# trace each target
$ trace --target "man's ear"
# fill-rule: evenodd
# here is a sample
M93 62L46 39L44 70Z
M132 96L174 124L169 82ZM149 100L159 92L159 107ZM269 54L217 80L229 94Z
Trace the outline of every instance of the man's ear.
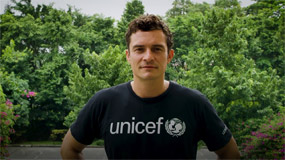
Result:
M171 49L168 54L167 61L168 65L170 63L174 56L174 51L175 50Z
M129 58L130 54L128 49L125 50L126 55L126 59L128 62L129 63L130 63L130 59Z

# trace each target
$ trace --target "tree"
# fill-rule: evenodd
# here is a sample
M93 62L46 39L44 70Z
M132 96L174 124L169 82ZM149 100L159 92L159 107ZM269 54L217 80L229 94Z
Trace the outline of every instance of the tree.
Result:
M266 109L270 108L276 112L277 108L281 105L278 88L281 86L281 80L274 69L270 69L267 71L258 69L256 66L254 61L245 57L243 53L247 51L247 44L246 35L250 32L243 27L241 22L243 19L239 18L235 10L226 10L218 8L214 8L205 15L199 35L197 45L197 49L193 50L189 49L189 54L183 56L186 65L180 69L180 77L183 77L177 81L186 86L199 90L206 95L214 105L223 120L227 123L229 127L235 126L237 122L245 121L247 119L251 117L257 117L259 118L267 114ZM255 113L254 115L245 113Z
M173 62L178 63L176 62L180 62L179 66L183 63L181 58L183 55L187 55L190 48L195 49L198 34L201 27L203 15L200 11L195 13L191 13L191 17L190 15L181 16L177 16L173 18L169 18L168 21L169 27L173 35L174 46L173 47L175 51L175 54Z
M77 41L80 47L84 49L90 49L91 52L95 51L96 53L100 53L102 52L110 46L116 46L114 45L119 43L115 36L116 32L115 31L114 23L114 19L109 18L105 18L99 15L94 15L87 18L86 17L86 22L76 29L75 36L74 34L75 41Z
M271 1L258 0L257 2L251 5L245 9L247 16L244 21L245 21L247 26L255 32L248 37L249 44L248 51L245 55L255 60L258 67L262 69L271 68L276 68L280 76L284 76L284 65L285 61L284 44L285 43L284 38L284 32L285 28L284 21L285 11L284 13L285 1L283 0L274 1L270 0Z
M15 44L13 40L11 40L10 45L6 47L3 51L3 53L0 58L0 85L1 91L9 101L12 104L14 104L14 108L10 110L9 108L7 111L12 112L13 109L13 114L22 115L14 126L17 131L17 135L21 135L26 132L23 128L28 126L30 123L29 116L32 103L30 100L34 98L29 96L29 92L24 91L31 91L27 80L21 78L21 74L17 74L20 72L20 67L24 67L21 70L25 69L25 65L24 65L29 54L25 51L21 52L15 50ZM4 103L0 103L3 107L0 111L4 112L5 108L5 105L2 105ZM26 97L28 93L29 98ZM26 70L29 70L28 66Z
M115 48L109 47L110 48L101 54L92 53L88 50L85 51L83 56L84 58L82 63L85 63L88 68L82 69L79 66L79 64L74 63L71 68L69 75L69 85L64 87L64 91L71 103L73 109L65 119L64 125L68 127L72 124L71 123L76 119L79 112L84 105L96 92L102 89L107 88L131 80L132 76L131 70L126 61L126 57L119 48L117 45Z
M15 133L15 130L13 128L15 122L19 116L20 115L15 115L14 108L19 107L19 106L13 105L13 104L8 98L6 101L5 93L4 95L3 90L1 84L0 85L0 114L1 118L0 129L0 158L2 159L6 159L4 158L9 157L9 153L7 149L7 145L12 142L11 141L10 135L14 133ZM1 72L3 71L0 71L0 75L1 77Z
M172 3L173 7L169 10L167 11L166 16L169 17L174 17L182 15L186 15L189 11L190 6L191 6L194 4L190 1L192 0L176 0Z
M139 0L132 0L131 2L127 2L126 7L120 21L118 23L117 39L119 40L120 46L124 48L126 47L125 36L124 36L127 29L129 23L134 19L143 14L144 14L144 7L141 1Z
M220 7L225 9L229 8L233 8L234 7L240 6L240 4L238 0L215 0L215 2L214 6Z

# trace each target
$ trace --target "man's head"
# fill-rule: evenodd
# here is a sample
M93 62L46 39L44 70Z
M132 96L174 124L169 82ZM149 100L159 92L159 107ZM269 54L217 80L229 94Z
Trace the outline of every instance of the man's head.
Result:
M142 16L134 20L130 23L129 28L126 34L126 38L128 47L128 50L126 50L126 56L127 60L131 66L134 76L134 80L156 80L163 81L165 73L167 66L171 61L174 55L174 51L175 50L171 49L172 45L172 36L167 26L157 17L153 15L145 15L147 16Z
M166 40L167 48L168 52L172 49L173 43L172 35L168 27L161 19L154 15L144 15L142 16L141 16L136 19L135 19L130 23L127 31L125 37L127 44L128 50L129 48L130 43L131 39L131 36L132 34L137 32L138 31L146 31L161 30L164 34L166 38Z

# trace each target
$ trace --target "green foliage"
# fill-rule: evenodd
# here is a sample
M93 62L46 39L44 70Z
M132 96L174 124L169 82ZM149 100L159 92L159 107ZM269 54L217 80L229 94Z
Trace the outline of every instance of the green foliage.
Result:
M125 33L127 29L129 23L135 18L145 13L144 8L144 7L141 1L139 0L132 0L131 2L127 2L126 7L120 21L118 22L117 33L116 37L119 41L121 47L126 47L125 37Z
M100 139L98 140L96 140L96 141L92 143L92 145L97 146L104 146L104 140Z
M278 108L284 104L284 83L278 75L284 76L284 65L279 69L280 64L284 64L284 42L280 35L284 36L283 31L279 30L285 26L279 25L284 23L281 10L275 13L280 13L280 17L267 17L260 14L254 15L249 14L245 15L239 6L231 8L222 1L216 1L216 7L211 8L204 12L193 12L186 15L172 17L168 18L168 22L175 36L179 36L174 38L175 44L174 48L178 57L173 65L180 74L175 73L170 69L170 76L174 77L180 83L191 88L197 89L206 94L217 110L219 114L234 134L238 144L242 144L245 138L253 132L256 132L265 121L266 116L278 113ZM278 40L270 36L264 37L267 35L278 35ZM263 23L268 25L263 28L262 25L255 26ZM269 65L264 66L265 62ZM271 51L274 50L274 55ZM270 47L267 46L274 45Z
M109 47L110 45L118 43L118 42L115 37L116 31L114 27L114 20L110 18L105 18L99 15L94 14L96 15L94 15L90 17L85 17L84 20L78 28L76 32L74 33L75 35L76 41L78 41L79 46L84 49L88 49L92 52L100 53Z
M261 0L256 1L258 2L246 8L247 16L244 18L245 24L249 28L250 28L252 33L248 37L248 52L245 53L245 55L255 60L259 68L263 69L271 67L277 69L279 75L284 75L284 68L285 58L284 47L285 41L284 36L285 36L284 32L285 28L284 22L285 11L284 13L285 1L281 0L276 1L272 0L265 1Z
M63 141L63 139L66 133L67 133L67 129L56 129L52 130L50 137L51 140L54 141Z
M194 50L197 45L196 44L199 32L199 30L201 27L202 19L203 14L201 12L197 12L195 13L191 13L191 16L176 16L178 17L168 19L169 26L174 36L173 38L174 42L174 46L173 47L175 50L174 62L179 62L183 59L180 58L184 55L187 55L190 48Z
M45 63L41 68L36 71L37 89L39 92L35 104L32 108L31 113L33 116L30 120L35 121L40 124L42 122L48 127L55 128L61 126L55 122L63 121L63 120L68 109L67 107L63 108L67 103L64 97L63 91L63 87L67 79L66 74L66 70L68 67L64 56L62 56L58 55L53 56L51 60ZM41 113L45 112L45 114Z
M188 12L191 5L192 7L193 3L192 4L191 0L174 0L172 4L174 6L169 10L167 11L166 15L169 17L174 17L182 15L186 15Z
M233 130L233 134L235 135L237 143L240 144L240 145L248 140L248 136L251 135L252 132L256 132L264 122L268 120L269 115L273 115L274 113L274 111L269 107L267 107L263 109L255 112L262 116L256 117L251 117L244 120L240 118L233 128L235 128L235 130Z
M116 48L108 47L110 48L101 54L91 53L87 49L83 55L83 64L88 67L82 70L79 65L75 63L72 66L69 75L69 85L64 87L64 92L70 101L73 109L65 119L64 125L69 127L76 118L80 110L90 97L98 91L104 88L107 88L130 80L132 76L130 68L127 64L125 54L123 54L119 47L114 47Z
M11 100L14 104L18 104L22 106L14 109L15 113L20 114L21 116L17 124L15 125L18 127L25 127L29 125L29 114L30 110L29 106L30 104L29 100L24 97L20 96L24 93L24 90L28 89L28 85L26 81L21 79L17 78L14 73L10 74L9 74L6 72L4 72L4 73L0 71L0 86L1 84L3 88L3 92L6 94L7 98Z
M15 51L15 43L12 39L10 42L10 46L7 46L3 52L2 56L1 57L1 65L6 64L4 67L6 67L6 65L10 63L17 63L24 60L24 58L28 55L24 52ZM6 70L8 68L7 66ZM13 68L12 69L13 71Z
M3 159L9 156L8 149L7 151L7 146L11 141L10 135L14 133L15 133L15 131L13 127L16 121L19 116L14 113L14 108L18 108L20 106L18 105L13 105L13 104L8 98L5 103L5 95L3 92L1 84L0 86L0 117L1 115L0 124L0 158Z
M253 111L269 106L276 110L276 107L280 105L278 99L279 97L278 86L280 86L280 81L275 71L261 71L255 67L253 61L245 59L243 55L236 55L231 57L232 65L230 69L225 67L222 62L218 61L215 56L219 57L218 52L202 49L197 53L191 53L187 56L186 63L190 70L181 71L182 77L179 81L183 85L200 90L203 93L205 93L214 105L222 118L227 122L236 123L233 119L234 117L244 119L254 116L258 116L258 114L252 115L246 114L249 110ZM235 116L239 115L239 117Z
M21 69L16 65L20 63L21 63L25 60L28 55L25 51L21 52L15 50L15 45L13 40L11 40L10 44L11 45L6 47L3 51L3 53L0 60L1 64L0 65L0 84L3 88L3 92L10 101L17 105L19 105L22 107L15 107L14 110L15 113L21 115L20 120L16 123L16 127L25 127L29 125L29 114L30 110L29 107L30 103L29 100L24 97L20 96L25 93L24 92L24 91L29 89L29 86L27 80L22 79L19 77L15 75L14 71L17 73Z
M277 114L275 114L271 116L267 116L263 118L262 123L258 122L261 125L257 126L257 130L252 131L251 134L247 134L247 136L244 136L245 140L243 144L242 142L243 154L243 158L248 159L280 159L284 158L284 145L285 127L284 129L285 115L284 108ZM252 126L247 126L248 129L252 129ZM251 123L255 125L255 122Z
M228 8L232 8L240 5L238 0L215 0L215 2L214 6L219 6L217 7L226 8L224 9Z
M269 107L276 111L281 104L280 99L280 93L281 81L275 70L270 68L267 71L257 68L254 61L245 57L247 42L245 35L249 31L240 24L241 20L238 16L241 13L239 9L226 10L219 8L214 8L206 13L199 30L195 30L197 36L195 49L191 46L188 48L189 54L182 56L184 62L180 69L180 73L178 77L181 77L178 82L188 87L197 89L206 94L217 110L223 120L231 127L235 125L238 120L244 121L251 117L262 117L264 114L246 114L253 112ZM234 127L232 129L234 132Z
M130 67L125 59L124 47L126 48L124 38L128 23L145 12L141 0L133 0L127 3L120 21L116 22L111 18L96 14L91 16L82 14L75 8L69 7L68 11L55 9L52 5L41 5L33 6L30 0L13 0L11 5L7 6L5 13L0 16L0 83L3 91L0 95L3 105L8 98L14 104L13 113L22 115L13 126L17 131L13 138L23 139L44 140L62 133L53 129L68 127L76 118L81 109L91 96L100 90L131 80L132 74ZM285 41L284 0L257 0L254 4L242 9L237 0L216 0L214 5L206 3L193 3L188 0L175 0L171 9L167 13L165 18L174 36L174 44L175 56L166 72L166 79L176 81L188 87L198 89L208 97L214 105L222 119L227 123L239 145L253 132L258 133L270 132L259 127L266 122L268 115L276 115L279 109L285 102L284 90L285 78L284 74L285 56L284 47ZM29 96L36 93L36 97ZM259 140L252 140L254 144Z

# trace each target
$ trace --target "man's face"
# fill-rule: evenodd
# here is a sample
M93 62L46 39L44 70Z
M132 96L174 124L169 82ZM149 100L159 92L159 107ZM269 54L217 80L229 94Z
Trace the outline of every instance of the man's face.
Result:
M131 66L133 71L134 79L147 80L164 79L164 75L167 65L173 57L174 53L173 49L168 52L168 50L166 42L166 38L164 34L161 30L154 30L152 31L138 31L132 34L130 38L129 50L126 51L127 59Z

